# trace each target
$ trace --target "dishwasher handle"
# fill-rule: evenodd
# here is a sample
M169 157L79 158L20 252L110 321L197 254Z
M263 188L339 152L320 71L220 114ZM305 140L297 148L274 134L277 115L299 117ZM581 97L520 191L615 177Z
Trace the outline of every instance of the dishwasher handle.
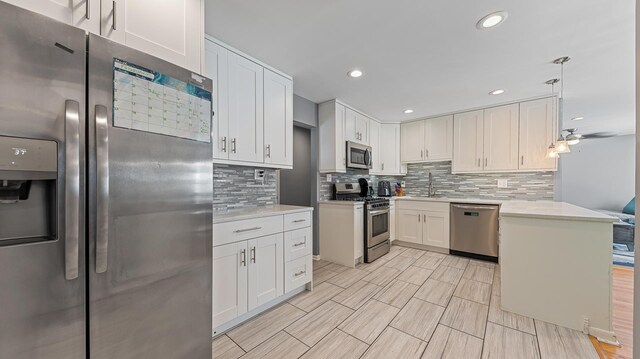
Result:
M477 205L455 204L451 204L452 209L456 209L470 211L482 211L491 210L489 211L499 210L499 206L497 205Z

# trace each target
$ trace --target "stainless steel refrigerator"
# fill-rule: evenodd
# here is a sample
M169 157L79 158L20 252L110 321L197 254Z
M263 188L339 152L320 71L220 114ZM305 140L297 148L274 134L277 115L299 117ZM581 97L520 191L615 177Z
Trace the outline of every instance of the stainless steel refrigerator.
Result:
M0 358L22 359L131 358L211 358L212 313L212 224L211 81L191 72L151 56L47 18L0 2Z

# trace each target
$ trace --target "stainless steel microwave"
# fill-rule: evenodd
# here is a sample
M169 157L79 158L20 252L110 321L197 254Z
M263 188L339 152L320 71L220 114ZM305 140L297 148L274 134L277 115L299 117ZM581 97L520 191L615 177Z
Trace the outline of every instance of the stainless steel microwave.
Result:
M347 154L347 167L355 169L363 169L367 170L372 168L372 150L370 146L368 146L349 141L348 140L346 144Z

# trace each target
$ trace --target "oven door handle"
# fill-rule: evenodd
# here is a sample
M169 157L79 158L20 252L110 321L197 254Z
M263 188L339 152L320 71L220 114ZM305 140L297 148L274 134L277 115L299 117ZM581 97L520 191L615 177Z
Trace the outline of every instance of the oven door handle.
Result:
M380 215L380 214L389 213L390 211L390 209L385 209L381 210L370 211L367 213L371 216Z

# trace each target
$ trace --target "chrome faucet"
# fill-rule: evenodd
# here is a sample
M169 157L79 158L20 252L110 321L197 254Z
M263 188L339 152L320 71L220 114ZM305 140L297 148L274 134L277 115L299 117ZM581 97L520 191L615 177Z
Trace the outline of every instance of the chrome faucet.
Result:
M428 192L428 196L426 197L433 197L436 195L435 191L433 187L433 176L431 172L429 172L429 177Z

